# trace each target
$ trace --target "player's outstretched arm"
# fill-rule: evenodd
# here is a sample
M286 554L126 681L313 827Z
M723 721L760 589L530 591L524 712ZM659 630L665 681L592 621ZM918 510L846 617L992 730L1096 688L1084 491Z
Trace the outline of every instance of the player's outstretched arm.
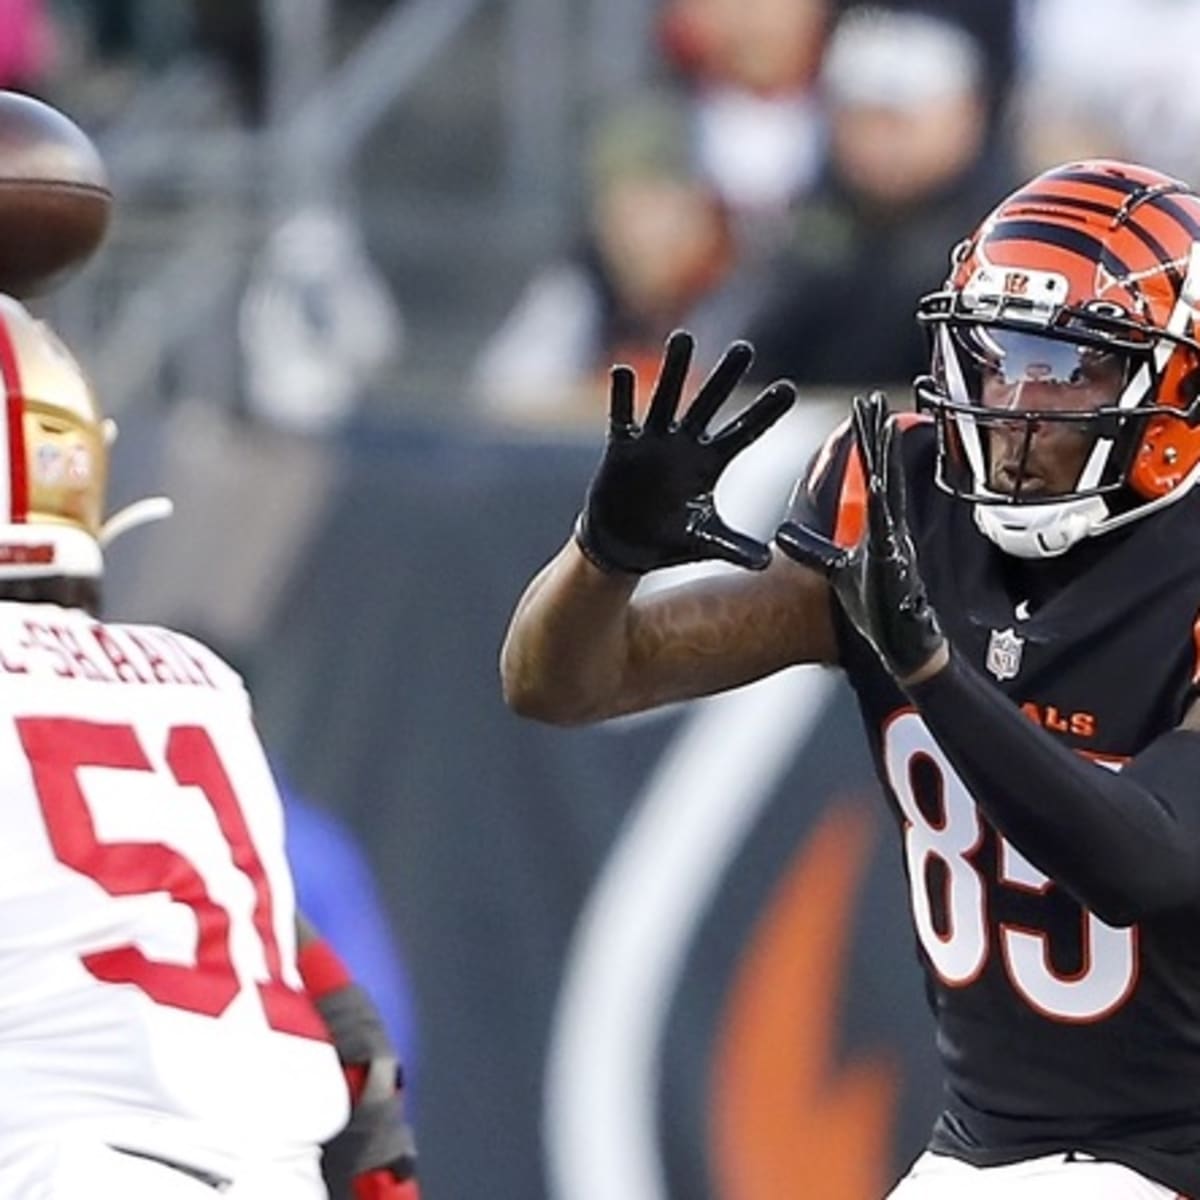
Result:
M297 914L298 966L306 989L328 1029L344 1071L351 1100L350 1118L343 1130L323 1147L322 1172L331 1200L421 1200L416 1173L415 1144L404 1115L402 1072L375 1005L359 985L355 984L338 956L304 916Z
M570 541L526 589L517 606L500 656L506 701L520 714L559 724L586 722L734 687L796 661L832 661L835 651L826 584L820 576L772 556L768 546L728 526L714 507L714 490L728 463L772 426L794 402L793 388L784 381L771 386L733 420L711 433L708 427L751 363L752 351L746 343L733 343L686 408L681 403L693 349L691 336L677 331L668 341L661 370L643 424L634 419L634 376L628 367L613 368L608 440ZM640 576L657 568L713 559L748 568L744 574L710 578L644 599L633 596Z

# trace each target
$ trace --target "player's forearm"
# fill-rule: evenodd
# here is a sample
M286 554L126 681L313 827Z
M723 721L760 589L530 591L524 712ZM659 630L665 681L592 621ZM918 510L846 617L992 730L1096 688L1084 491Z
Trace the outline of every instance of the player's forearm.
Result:
M529 585L516 606L501 652L500 667L506 703L521 715L556 724L577 724L614 714L627 660L627 611L638 577L601 571L584 557L572 539Z
M1026 858L1109 924L1130 924L1147 914L1200 901L1200 782L1200 734L1179 730L1157 740L1118 774L1077 755L1031 722L1012 702L953 654L948 667L909 691L923 719L990 821Z
M419 1200L414 1138L404 1116L402 1071L375 1004L362 987L355 983L338 955L302 915L297 914L298 950L297 965L306 990L324 1022L344 1071L352 1109L347 1125L323 1146L322 1171L330 1196L352 1196L378 1200Z

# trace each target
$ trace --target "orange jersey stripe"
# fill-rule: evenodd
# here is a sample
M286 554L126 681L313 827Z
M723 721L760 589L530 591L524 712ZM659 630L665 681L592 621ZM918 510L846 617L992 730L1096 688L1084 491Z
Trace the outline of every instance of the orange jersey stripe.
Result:
M1193 641L1195 656L1192 677L1193 684L1200 684L1200 615L1198 615L1193 626Z
M865 525L867 492L864 467L860 453L856 445L851 451L846 467L839 496L836 522L833 537L834 544L844 548L856 545L861 538ZM893 415L892 419L900 433L919 423L928 422L929 418L921 414L913 412L901 412Z
M856 545L861 538L865 524L866 508L866 486L864 468L858 448L854 446L848 459L839 496L836 523L832 539L839 547L850 547Z

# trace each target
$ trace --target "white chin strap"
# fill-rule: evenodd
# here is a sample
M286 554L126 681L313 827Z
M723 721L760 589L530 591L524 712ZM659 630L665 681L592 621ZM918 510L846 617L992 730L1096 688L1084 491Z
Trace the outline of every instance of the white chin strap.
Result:
M124 533L141 525L169 518L173 512L173 503L166 497L159 496L146 498L132 503L107 518L102 526L99 537L100 547L105 548Z
M103 573L103 551L118 536L139 525L169 517L174 507L166 497L154 497L135 502L108 518L101 530L98 539L79 526L42 520L31 523L0 525L0 580L42 578L56 576L79 578L99 578Z
M980 531L1006 554L1025 559L1049 558L1062 555L1085 538L1101 531L1109 514L1107 506L1100 497L1095 496L1074 500L1043 504L1013 505L975 503L973 510L975 522Z
M1100 535L1129 524L1176 503L1200 484L1200 462L1188 475L1170 491L1152 500L1138 504L1122 512L1111 513L1105 499L1095 496L1043 504L1016 505L977 503L973 504L973 516L978 529L1005 553L1027 559L1056 557L1066 552L1086 538Z

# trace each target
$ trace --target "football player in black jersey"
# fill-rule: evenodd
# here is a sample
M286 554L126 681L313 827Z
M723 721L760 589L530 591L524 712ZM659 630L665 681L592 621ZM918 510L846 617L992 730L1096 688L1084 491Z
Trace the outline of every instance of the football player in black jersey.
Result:
M590 721L735 687L797 663L841 665L858 697L876 763L903 840L912 912L947 1081L945 1104L926 1151L892 1193L893 1200L1020 1196L1024 1200L1119 1200L1200 1195L1200 705L1200 358L1200 198L1184 184L1139 166L1098 160L1048 170L1002 202L954 253L948 283L917 312L930 334L931 374L916 381L918 413L890 416L881 394L859 397L798 485L772 550L723 523L712 496L725 465L788 410L793 389L781 381L716 432L708 426L746 369L752 350L736 342L685 409L680 399L693 345L686 333L673 334L643 423L635 423L633 373L613 368L609 439L572 537L519 599L501 657L506 699L519 713L561 725ZM636 597L638 577L661 566L718 558L749 568Z

